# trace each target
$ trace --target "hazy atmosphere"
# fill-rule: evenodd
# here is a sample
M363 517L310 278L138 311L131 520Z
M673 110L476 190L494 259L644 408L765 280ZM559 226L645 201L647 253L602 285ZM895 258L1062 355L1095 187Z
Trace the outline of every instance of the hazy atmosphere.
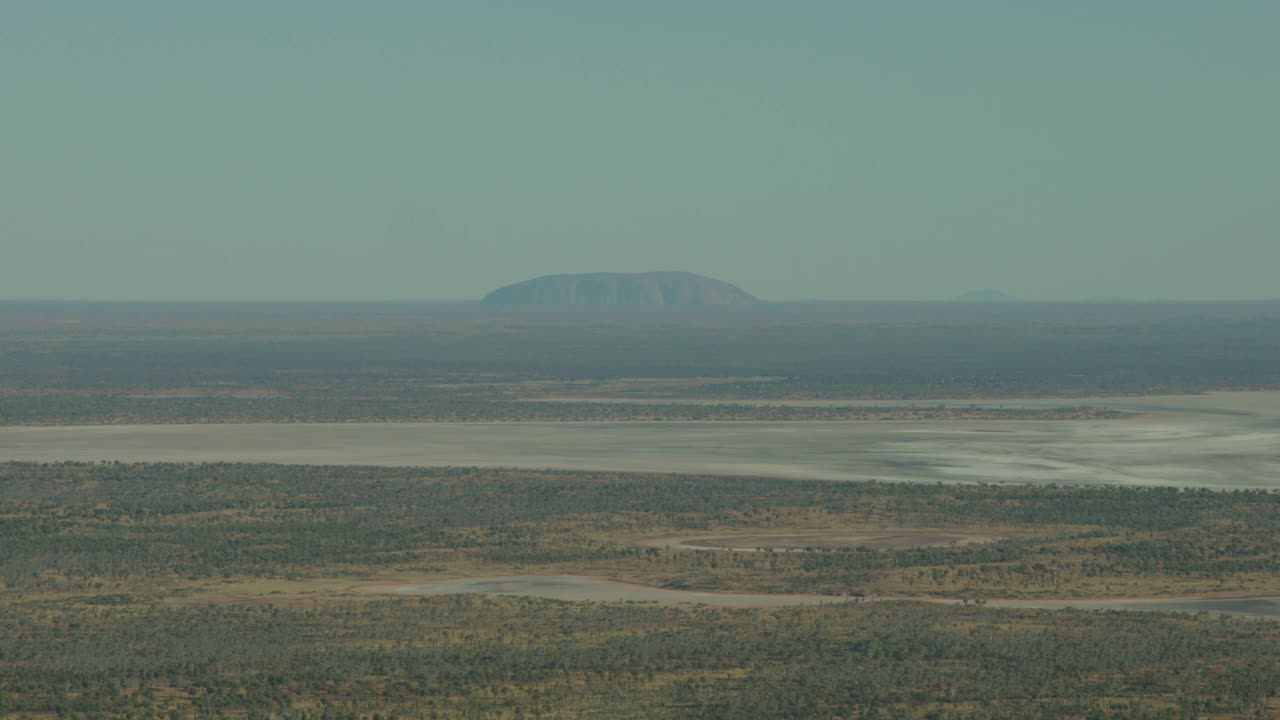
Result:
M1277 0L643 1L638 0L0 1L0 719L572 720L639 717L666 720L1019 720L1280 718L1280 104Z
M1273 90L1280 5L1270 0L1046 3L650 2L378 2L19 2L0 7L0 250L0 298L305 299L478 298L499 285L558 272L684 270L725 279L765 299L932 299L990 287L1036 300L1102 296L1222 299L1277 297L1280 97Z

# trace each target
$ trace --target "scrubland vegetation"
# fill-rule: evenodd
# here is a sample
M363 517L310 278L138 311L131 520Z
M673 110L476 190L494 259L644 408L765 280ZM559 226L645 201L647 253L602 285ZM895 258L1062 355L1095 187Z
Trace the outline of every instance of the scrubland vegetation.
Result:
M598 473L250 465L7 464L0 475L0 498L5 508L0 576L7 589L78 591L141 578L340 575L358 577L389 571L494 574L513 571L588 571L675 587L842 594L940 594L958 597L1113 596L1211 591L1280 590L1280 493L1261 491L1222 492L1100 487L951 486L882 483L835 483L704 476L656 476ZM641 538L737 529L829 529L833 532L883 528L954 528L1009 537L993 543L895 549L843 548L801 553L680 550L647 546Z
M566 603L526 598L447 597L329 602L306 607L268 603L239 605L52 605L42 610L10 603L0 606L0 630L8 640L0 651L0 713L21 717L544 718L1067 718L1271 717L1277 708L1280 624L1274 622L1118 613L1099 614L907 605L855 605L753 610L684 606Z
M195 396L156 398L35 394L5 397L0 405L0 425L182 424L195 423L326 422L555 422L668 422L801 421L1020 420L1114 419L1126 414L1092 407L1025 408L875 407L847 405L833 406L786 406L744 403L710 403L528 402L450 398L426 401L400 398L364 399L336 398L240 398Z
M913 413L854 407L775 407L751 404L778 399L892 399L1062 397L1280 387L1274 351L1280 339L1280 303L965 304L927 303L764 304L745 308L572 310L506 309L468 303L272 304L105 304L0 302L0 424L143 422L502 420L791 420L991 417L994 412L939 411L923 402ZM704 400L708 406L577 402L586 399ZM1057 417L1068 410L1004 411L999 417ZM555 403L522 402L550 397Z
M947 486L556 472L246 465L10 464L0 466L0 711L22 717L75 716L436 717L1264 717L1280 708L1280 625L1273 621L1162 614L1011 610L988 607L843 602L857 594L968 598L1103 596L1280 591L1280 493L1108 488ZM596 573L663 586L831 594L832 605L766 609L553 602L526 598L380 598L355 591L370 584L511 573ZM704 551L651 547L644 538L732 531L848 530L891 527L960 529L1008 538L987 544L888 549L856 547L806 552Z
M24 718L170 717L317 718L1264 718L1280 713L1280 622L1184 614L1006 609L988 600L1273 595L1280 593L1280 493L1149 488L848 483L596 472L199 464L2 464L0 468L0 715ZM1272 303L1071 305L823 304L694 311L576 312L501 310L466 304L274 305L109 305L0 302L0 424L542 420L779 420L1101 418L1102 410L937 406L927 398L1061 397L1280 387L1275 355L1280 305ZM465 596L387 597L387 586L503 575L591 575L673 589L813 594L829 604L766 609ZM980 537L990 541L925 546L823 543L793 551L681 548L677 540L723 536L820 537L822 533ZM840 403L867 400L908 400L905 408ZM776 398L835 401L816 405L770 406Z

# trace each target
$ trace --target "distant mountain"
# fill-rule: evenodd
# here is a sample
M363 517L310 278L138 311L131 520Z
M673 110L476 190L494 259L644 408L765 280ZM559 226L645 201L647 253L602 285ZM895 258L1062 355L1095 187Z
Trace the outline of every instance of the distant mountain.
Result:
M960 302L1025 302L1022 298L1010 295L1001 291L990 289L982 289L968 292L954 298L953 301Z
M569 274L545 276L506 286L493 291L484 298L485 303L507 305L534 306L686 306L741 305L757 302L756 298L729 283L685 272L647 272L643 273L603 273Z

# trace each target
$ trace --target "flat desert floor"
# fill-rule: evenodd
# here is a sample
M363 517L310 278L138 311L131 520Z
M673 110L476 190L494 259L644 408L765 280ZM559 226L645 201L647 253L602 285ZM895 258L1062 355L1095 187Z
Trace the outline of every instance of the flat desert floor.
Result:
M1125 419L1072 421L805 422L795 423L403 423L0 427L0 460L39 461L208 461L405 466L481 466L768 476L813 479L1141 485L1224 488L1280 488L1280 391L1212 393L1192 396L1051 400L954 401L950 404L1014 407L1093 405L1137 413Z

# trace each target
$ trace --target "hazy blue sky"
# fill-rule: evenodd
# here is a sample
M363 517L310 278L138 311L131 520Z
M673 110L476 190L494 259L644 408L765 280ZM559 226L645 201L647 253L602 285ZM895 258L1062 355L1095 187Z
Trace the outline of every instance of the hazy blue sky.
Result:
M1106 295L1221 298L1280 296L1280 3L1275 0L1046 0L828 1L680 0L344 1L4 0L0 10L0 298L465 298L531 276L561 271L680 269L715 275L766 298L938 298L985 286L1040 299Z

